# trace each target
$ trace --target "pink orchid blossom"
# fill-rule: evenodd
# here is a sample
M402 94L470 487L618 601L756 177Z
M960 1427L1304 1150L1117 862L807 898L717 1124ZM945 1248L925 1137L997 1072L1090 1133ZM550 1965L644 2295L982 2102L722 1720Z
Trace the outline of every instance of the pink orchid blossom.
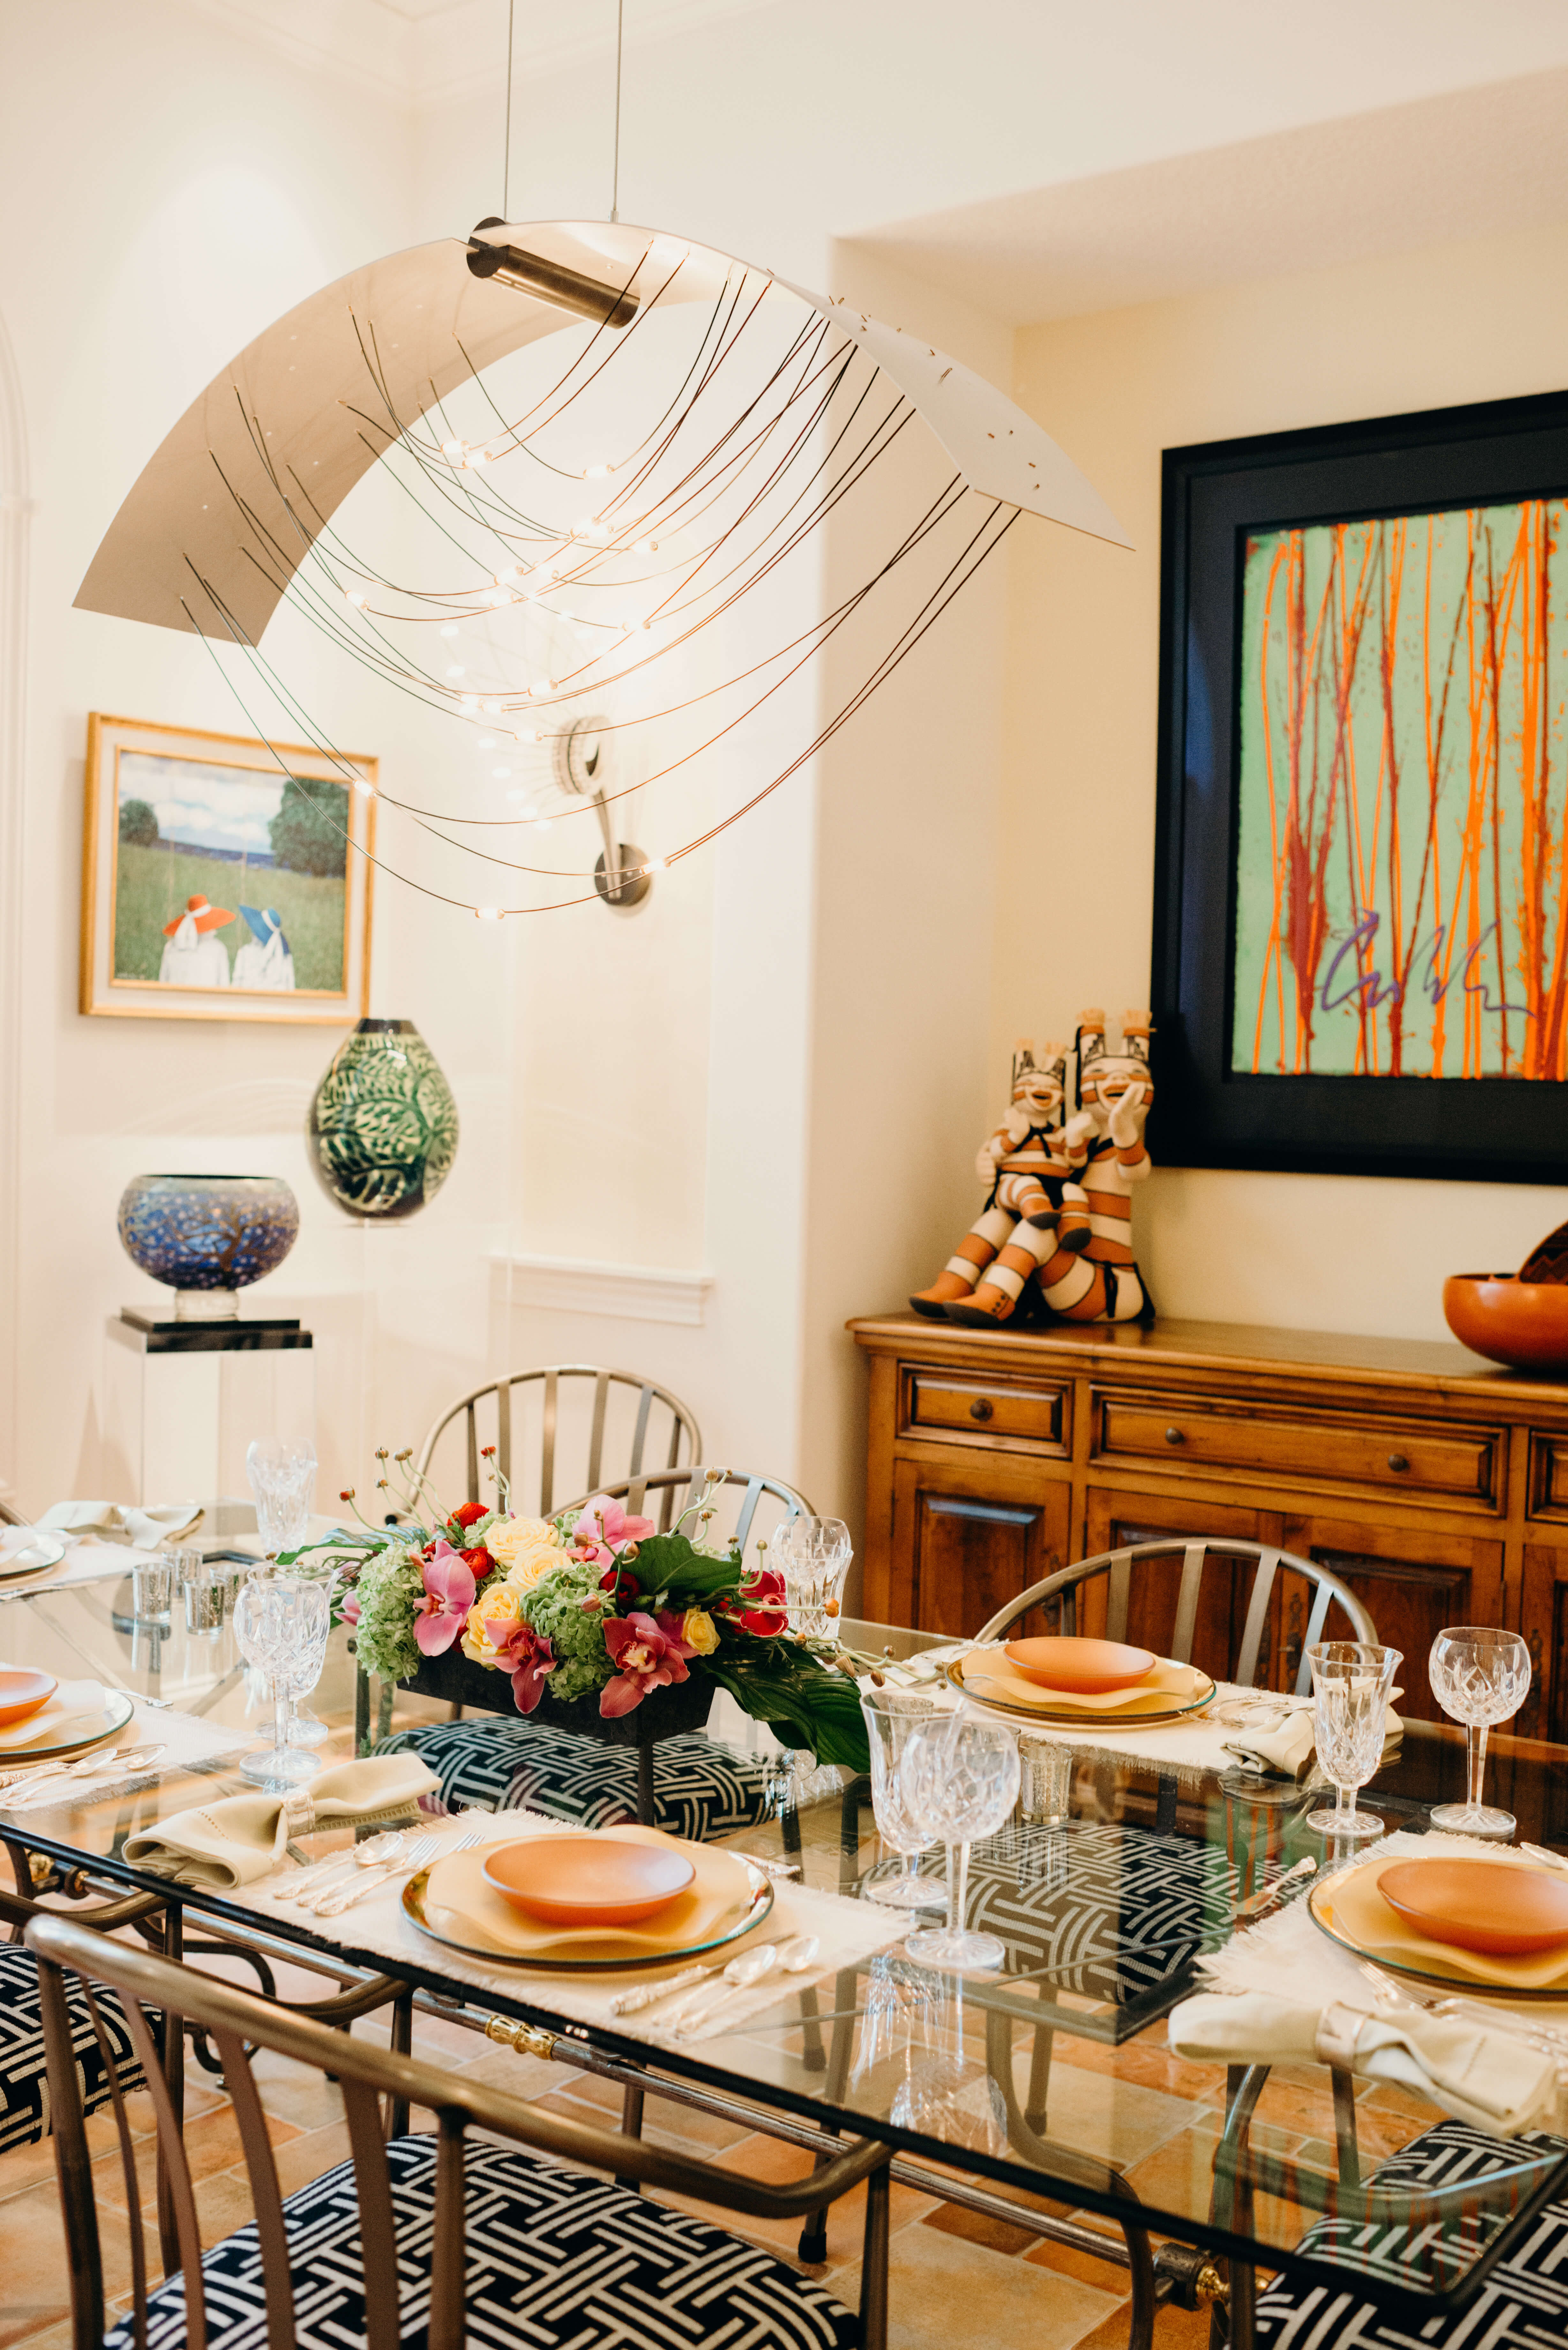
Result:
M639 1516L628 1517L619 1503L604 1496L595 1496L583 1506L571 1536L573 1548L584 1560L592 1559L607 1567L617 1554L657 1533L655 1521Z
M545 1680L556 1665L551 1639L539 1636L527 1622L498 1619L485 1622L485 1633L497 1652L501 1669L510 1671L514 1701L519 1711L526 1714L535 1710L543 1692Z
M628 1617L606 1619L602 1628L607 1648L619 1671L600 1694L600 1716L614 1718L631 1711L651 1690L688 1679L685 1659L698 1652L690 1644L666 1631L650 1616L639 1611Z
M769 1637L782 1632L787 1626L784 1576L779 1570L772 1568L755 1569L742 1588L742 1596L744 1606L738 1618L747 1630L759 1637Z
M444 1653L457 1639L475 1598L476 1586L472 1571L444 1540L437 1544L433 1556L423 1564L424 1597L416 1607L413 1635L421 1652L429 1657Z
M357 1626L360 1617L361 1608L358 1595L351 1591L343 1599L340 1611L343 1619L352 1625Z

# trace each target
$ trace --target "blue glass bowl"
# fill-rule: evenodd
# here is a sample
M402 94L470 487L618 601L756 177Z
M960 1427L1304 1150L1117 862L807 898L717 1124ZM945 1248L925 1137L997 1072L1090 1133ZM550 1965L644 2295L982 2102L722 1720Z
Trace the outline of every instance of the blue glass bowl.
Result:
M144 1174L132 1179L119 1201L118 1232L128 1254L151 1277L180 1291L235 1291L273 1272L287 1256L300 1228L298 1203L287 1181L276 1176L177 1174Z

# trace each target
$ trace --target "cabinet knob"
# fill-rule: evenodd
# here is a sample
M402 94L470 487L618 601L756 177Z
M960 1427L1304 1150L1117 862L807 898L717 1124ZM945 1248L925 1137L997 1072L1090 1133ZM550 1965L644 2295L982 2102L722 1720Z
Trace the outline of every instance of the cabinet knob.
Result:
M1401 1473L1407 1471L1409 1467L1408 1458L1401 1452L1392 1452L1387 1457L1387 1467L1391 1472Z
M1177 1446L1185 1441L1182 1429L1173 1425L1167 1428L1165 1431L1165 1440L1168 1445Z
M984 1422L990 1420L993 1416L994 1407L989 1399L982 1397L972 1401L970 1407L970 1416L976 1421Z

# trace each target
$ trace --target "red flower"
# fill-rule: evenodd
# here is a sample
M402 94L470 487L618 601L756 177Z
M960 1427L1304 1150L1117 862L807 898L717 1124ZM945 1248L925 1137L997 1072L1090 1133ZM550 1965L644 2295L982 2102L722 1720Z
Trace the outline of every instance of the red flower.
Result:
M489 1506L480 1503L470 1503L462 1505L452 1513L451 1523L464 1529L491 1513Z
M485 1633L497 1652L503 1669L510 1671L515 1705L522 1713L534 1711L542 1694L545 1679L556 1665L550 1639L540 1637L526 1622L486 1621Z
M600 1716L614 1718L632 1711L652 1689L683 1681L688 1678L685 1659L698 1652L677 1636L667 1632L649 1615L638 1611L627 1618L607 1618L602 1627L607 1648L618 1671L600 1694ZM680 1619L670 1615L666 1620L678 1623Z
M496 1563L487 1549L483 1544L462 1550L460 1555L477 1580L482 1580L492 1572Z
M787 1627L787 1614L784 1603L784 1584L782 1573L774 1568L754 1569L741 1596L747 1604L738 1618L749 1632L761 1637L774 1636Z

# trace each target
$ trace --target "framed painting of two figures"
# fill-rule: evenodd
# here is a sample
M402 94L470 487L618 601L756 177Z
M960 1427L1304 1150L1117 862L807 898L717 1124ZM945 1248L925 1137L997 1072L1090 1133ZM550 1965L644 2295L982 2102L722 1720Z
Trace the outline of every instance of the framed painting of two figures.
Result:
M1568 1180L1568 392L1168 451L1165 454L1160 725L1154 976L1160 1158L1167 1163L1518 1180Z
M96 1014L348 1024L368 1010L376 777L376 761L94 713L88 718L79 1009Z

